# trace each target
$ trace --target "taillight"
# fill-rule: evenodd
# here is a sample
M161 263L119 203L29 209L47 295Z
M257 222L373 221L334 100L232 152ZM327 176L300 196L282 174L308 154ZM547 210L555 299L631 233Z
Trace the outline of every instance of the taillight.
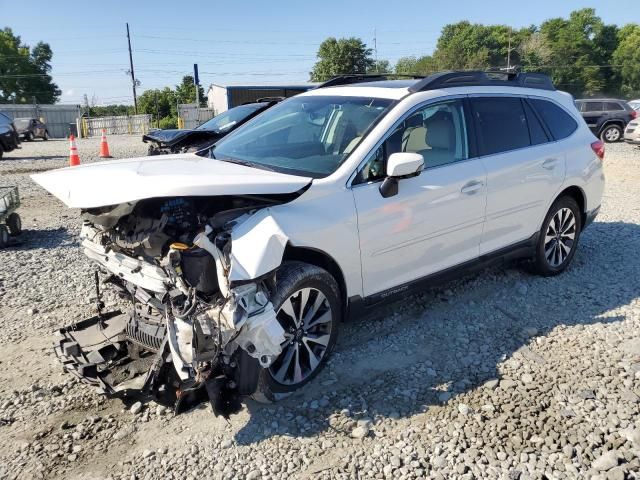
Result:
M638 112L635 110L631 110L630 114L632 119L636 119L638 116Z
M594 152L598 157L601 161L602 160L604 159L605 151L605 146L604 142L598 140L592 143L591 142L591 147Z

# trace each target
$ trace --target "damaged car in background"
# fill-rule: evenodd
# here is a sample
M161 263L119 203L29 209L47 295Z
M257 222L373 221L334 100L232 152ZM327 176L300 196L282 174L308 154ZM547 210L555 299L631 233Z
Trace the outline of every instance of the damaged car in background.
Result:
M504 259L526 258L534 271L547 276L562 273L572 261L581 231L598 213L604 182L602 170L603 147L581 120L570 95L556 91L547 77L534 74L506 74L497 80L482 72L448 72L417 80L373 81L348 77L278 103L204 151L96 163L35 174L32 178L70 207L82 210L81 246L96 266L95 283L96 315L62 328L55 349L66 370L110 395L143 395L182 410L207 397L215 413L227 416L240 410L244 396L270 402L305 385L321 370L335 344L340 321L419 288ZM117 291L127 308L107 311L101 296L105 287ZM526 122L537 125L535 144L531 139ZM517 139L518 147L500 148ZM546 125L552 115L555 129Z
M161 154L195 152L213 144L259 114L283 99L279 97L269 97L232 108L210 119L194 129L157 129L143 135L142 141L149 144L148 155L157 155Z

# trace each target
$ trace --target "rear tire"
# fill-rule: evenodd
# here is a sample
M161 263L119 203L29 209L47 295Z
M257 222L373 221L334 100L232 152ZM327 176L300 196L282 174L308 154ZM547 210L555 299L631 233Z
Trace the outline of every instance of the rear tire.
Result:
M601 138L604 142L609 143L613 143L617 142L622 139L623 131L621 127L617 125L609 125L603 129L601 134Z
M33 133L29 132L25 134L25 140L28 141L32 141L34 138Z
M321 371L336 343L338 328L342 315L341 297L337 282L328 272L319 267L301 262L285 262L278 271L276 281L276 291L271 300L277 313L278 320L285 330L286 341L279 357L269 368L261 370L257 390L252 397L259 402L271 402L302 387L310 381Z
M48 131L45 131L45 132L42 139L44 140L42 141L47 141L49 140L49 136Z
M7 220L7 226L11 235L11 236L15 236L19 235L22 231L21 219L19 215L15 213L10 214Z
M4 225L0 225L0 248L3 248L7 246L9 241L9 233L7 227Z
M565 270L571 262L576 251L582 227L580 208L574 198L567 196L562 196L554 202L546 216L540 231L534 257L531 264L533 272L543 276L553 276L559 274Z

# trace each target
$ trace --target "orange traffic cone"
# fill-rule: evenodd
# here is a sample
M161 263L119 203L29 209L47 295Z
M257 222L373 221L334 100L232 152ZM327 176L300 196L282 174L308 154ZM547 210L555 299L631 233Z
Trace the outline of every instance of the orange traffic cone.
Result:
M76 166L80 165L80 159L78 153L75 137L72 133L70 136L70 149L69 166Z
M100 150L99 157L102 158L113 158L110 154L108 145L106 137L106 130L102 128L102 134L100 146Z

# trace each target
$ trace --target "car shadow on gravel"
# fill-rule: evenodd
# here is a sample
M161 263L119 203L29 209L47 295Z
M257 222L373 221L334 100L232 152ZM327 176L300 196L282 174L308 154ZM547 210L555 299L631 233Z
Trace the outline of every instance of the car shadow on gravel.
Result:
M21 234L16 237L11 237L9 245L2 250L6 251L14 250L17 251L22 251L40 249L78 247L77 235L71 233L64 227L54 229L32 230L23 230Z
M620 321L625 318L606 312L628 304L640 295L640 280L629 272L640 272L640 225L618 222L604 223L596 222L584 232L573 265L562 275L546 278L529 275L518 268L496 269L485 271L413 296L342 326L339 342L328 365L320 375L299 392L273 405L248 402L250 419L235 436L239 444L249 445L279 434L308 438L330 429L351 437L359 419L371 419L374 424L389 419L409 418L478 388L498 388L513 389L522 387L521 378L505 378L498 370L499 364L517 354L519 361L544 364L546 359L534 350L535 337L543 336L557 327L575 327Z

